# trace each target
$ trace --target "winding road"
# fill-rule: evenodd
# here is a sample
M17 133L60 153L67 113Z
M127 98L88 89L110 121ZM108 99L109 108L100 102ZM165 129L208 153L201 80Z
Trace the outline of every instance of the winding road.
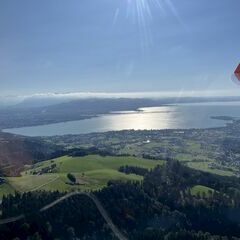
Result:
M38 212L42 212L46 211L51 208L63 201L73 196L78 195L82 195L86 196L92 200L100 213L109 226L112 231L119 240L127 240L127 238L121 232L114 224L109 216L107 212L95 195L91 193L82 192L78 191L74 191L76 192L72 192L65 195L51 203L45 206L38 210L36 211ZM25 218L25 215L23 214L18 216L5 219L0 219L0 225L15 222Z

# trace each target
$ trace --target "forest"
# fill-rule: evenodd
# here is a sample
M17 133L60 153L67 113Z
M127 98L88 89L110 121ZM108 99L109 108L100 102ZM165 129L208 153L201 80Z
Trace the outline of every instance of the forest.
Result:
M159 166L145 173L143 181L139 182L130 181L126 182L116 181L109 181L106 188L91 192L104 207L113 222L127 239L161 239L165 240L180 239L199 239L203 240L214 239L218 240L240 239L240 179L233 177L221 176L195 170L183 165L179 161L169 160L165 165ZM74 195L43 212L38 210L63 196L67 193L37 191L5 196L2 201L2 214L1 219L9 218L24 214L24 218L14 222L0 225L0 239L27 239L32 240L49 239L117 239L92 201L84 195ZM200 189L196 193L192 191L196 186Z

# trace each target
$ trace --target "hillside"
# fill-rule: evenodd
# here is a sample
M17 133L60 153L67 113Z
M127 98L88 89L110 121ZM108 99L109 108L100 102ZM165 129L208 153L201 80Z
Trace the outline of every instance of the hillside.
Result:
M110 181L108 186L96 191L92 191L91 195L101 204L113 223L126 238L130 240L213 240L240 240L239 212L240 206L239 190L240 184L238 179L234 177L224 177L198 171L186 167L175 161L169 161L164 165L156 167L145 175L142 182ZM63 197L70 195L63 192L55 191L56 192L35 191L3 198L0 221L7 218L12 223L0 225L0 238L4 240L17 238L24 239L58 239L62 240L69 239L98 239L115 240L116 236L109 227L91 199L83 195L72 194L69 198ZM71 159L66 159L62 167L62 171L69 170ZM72 161L90 161L94 156L88 156L88 158L72 159ZM113 166L116 160L109 157L107 161L109 166ZM46 211L37 211L40 209L46 209ZM23 213L26 218L21 218Z
M55 191L53 190L66 191L79 189L82 190L87 190L100 189L107 185L108 181L117 180L127 181L129 180L138 181L143 179L143 177L135 174L126 174L119 171L120 167L125 165L137 167L141 167L145 169L151 169L160 164L163 164L163 161L156 161L133 157L88 155L83 157L73 157L65 156L35 164L27 170L23 172L21 177L8 177L7 180L12 187L18 191L23 192L37 190L46 190ZM77 184L71 185L67 177L68 172L74 174L77 180Z
M240 99L236 97L206 98L194 97L196 98L181 97L183 98L161 98L157 99L135 98L92 98L82 99L55 104L52 102L48 105L45 103L43 107L41 104L41 98L38 105L34 100L31 105L31 99L26 102L6 108L0 109L0 129L40 125L86 119L94 117L100 114L107 114L113 111L121 111L136 110L139 108L160 106L166 104L185 103L203 102L220 101L236 101Z
M30 165L37 161L48 159L50 157L57 151L60 149L52 144L47 144L42 141L38 139L21 136L14 135L0 132L0 167L1 175L15 176L19 174L23 169L25 165Z

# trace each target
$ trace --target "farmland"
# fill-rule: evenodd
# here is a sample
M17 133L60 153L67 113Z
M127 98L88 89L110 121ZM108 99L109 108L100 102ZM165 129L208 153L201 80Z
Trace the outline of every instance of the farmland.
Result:
M36 138L27 138L23 140L25 144L30 149L35 148L39 151L37 155L25 154L31 159L25 162L19 161L17 153L12 158L22 168L16 167L9 162L1 169L5 174L3 177L7 182L0 187L1 195L12 192L15 190L21 192L40 190L55 190L66 191L79 189L84 190L92 190L99 189L107 185L109 180L138 181L142 180L143 176L130 173L128 174L118 171L120 167L128 165L128 166L139 167L150 169L165 161L176 160L194 169L223 176L239 176L240 157L239 148L239 121L233 121L233 123L222 128L206 129L172 130L154 130L150 131L144 130L140 131L128 130L113 132L97 133L78 135L71 135ZM71 157L71 151L77 150L81 149L96 149L83 157ZM76 178L76 184L71 184L66 175L71 172ZM5 170L12 166L16 169L17 175L7 174ZM50 146L49 150L46 146ZM28 153L32 153L28 149ZM101 155L103 152L105 156Z
M41 162L31 166L25 171L23 171L20 177L8 177L7 179L10 185L16 190L20 192L39 190L47 190L51 191L55 190L64 191L80 189L81 190L88 190L99 189L107 185L108 180L121 180L126 181L130 180L135 181L139 181L143 179L142 177L135 174L126 174L118 171L119 167L124 165L135 166L151 169L158 165L164 164L162 160L157 161L139 158L136 157L110 156L89 155L84 157L73 157L65 156L50 160ZM67 178L68 173L73 173L77 180L77 184L72 185ZM51 172L40 174L41 171L51 166L52 165L56 166Z
M55 143L56 145L66 149L77 148L88 148L95 147L103 151L106 151L115 155L127 155L158 160L167 160L172 159L177 160L192 168L224 176L240 176L240 157L239 146L240 142L239 137L240 121L236 120L224 127L207 129L161 130L128 130L100 133L96 133L77 135L71 135L47 137L41 138L48 143Z

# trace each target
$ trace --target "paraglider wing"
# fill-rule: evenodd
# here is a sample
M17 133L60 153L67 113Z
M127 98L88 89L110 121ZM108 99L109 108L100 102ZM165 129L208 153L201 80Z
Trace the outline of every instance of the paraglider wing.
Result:
M232 80L235 84L240 85L240 64L239 64L236 69L232 75L231 80L232 78Z
M234 72L234 74L237 78L239 82L240 80L240 63Z

